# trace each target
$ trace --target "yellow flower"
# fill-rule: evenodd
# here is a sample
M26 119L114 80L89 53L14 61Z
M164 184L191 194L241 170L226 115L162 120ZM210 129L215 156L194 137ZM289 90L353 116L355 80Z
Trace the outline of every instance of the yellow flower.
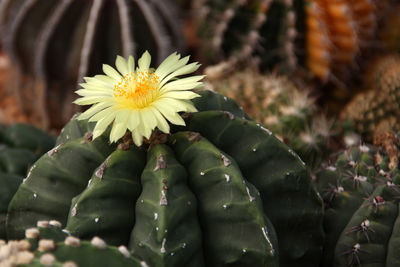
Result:
M79 105L94 105L79 116L78 119L86 119L97 122L93 132L93 138L100 136L107 128L111 124L110 142L116 142L126 133L127 129L132 133L132 138L135 144L139 146L143 143L143 137L148 138L156 127L164 133L169 133L170 129L168 122L178 125L185 125L184 121L178 112L193 112L197 111L190 99L200 96L190 90L202 85L200 81L204 76L195 76L178 79L175 77L195 72L200 65L196 62L188 65L189 57L181 58L180 54L174 53L165 59L156 70L150 68L151 57L147 50L138 61L138 66L135 70L135 63L132 56L127 60L117 55L116 69L108 65L103 65L103 70L106 75L97 75L93 77L85 77L85 83L80 84L83 88L75 92L82 97L73 102Z

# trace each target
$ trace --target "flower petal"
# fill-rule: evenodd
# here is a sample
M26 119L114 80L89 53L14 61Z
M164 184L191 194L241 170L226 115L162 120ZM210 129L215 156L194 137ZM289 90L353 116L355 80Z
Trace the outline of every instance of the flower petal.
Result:
M203 85L203 83L201 82L183 83L173 85L169 85L173 83L171 82L172 83L167 83L165 86L160 89L160 92L164 93L165 92L170 91L174 91L191 90L197 88Z
M115 80L105 75L96 75L95 77L94 75L94 80L91 80L90 83L95 84L102 84L112 86L114 86Z
M110 107L98 112L98 113L92 116L89 120L89 122L95 121L99 121L100 120L104 117L108 116L110 114L116 114L117 112L113 106L110 106Z
M86 96L76 99L73 103L80 105L89 105L94 104L100 102L104 102L109 101L113 98L109 96L99 96L95 95L97 96Z
M108 115L104 117L96 123L96 125L93 131L93 139L94 139L100 136L106 130L109 125L115 118L115 113L109 113Z
M122 75L126 75L128 72L128 65L126 60L122 57L118 55L116 59L116 60L115 64L117 69Z
M129 117L129 110L121 110L116 114L115 119L115 120L112 127L110 135L110 140L111 142L115 142L119 140L126 132L127 128L127 124Z
M151 133L154 128L155 128L157 124L157 120L156 119L153 115L151 111L149 111L149 108L147 108L140 110L139 113L141 117L141 124L138 126L143 128L141 129L139 129L147 139L150 138Z
M95 90L81 89L74 92L80 96L112 96L112 92L108 90Z
M129 56L128 61L128 72L131 73L135 71L135 62L133 56Z
M192 99L198 97L200 97L200 95L191 91L169 91L164 93L159 97L161 98L165 98L182 99Z
M151 57L148 51L145 51L142 56L138 61L138 64L139 70L144 72L148 71L150 65L151 59Z
M178 76L188 74L193 72L197 70L200 66L201 65L196 62L188 65L186 65L178 69L170 74L164 79L161 81L160 86L162 86L167 82L173 78Z
M169 64L162 67L164 68L161 69L157 68L156 73L161 81L168 75L178 69L186 65L188 62L190 58L190 56L187 56L181 59L176 62L169 62Z
M113 104L109 102L101 102L99 103L94 105L84 112L79 115L78 118L79 119L83 120L88 119L97 113L111 106Z
M155 106L158 110L161 110L166 107L173 107L173 110L177 112L185 111L186 112L193 112L197 111L192 102L189 102L189 103L184 100L181 100L169 98L163 98L158 100L151 105Z
M143 136L137 131L133 131L132 134L132 138L136 146L141 146L143 142Z
M114 69L114 68L109 65L105 64L103 64L103 71L107 76L112 78L113 79L118 82L119 81L120 81L122 77L118 72L118 71Z
M157 128L161 131L165 133L169 133L170 131L170 127L167 121L166 120L157 109L153 108L149 110L153 113L153 114L157 121Z
M132 131L134 131L137 127L139 125L140 121L139 111L137 110L131 110L130 113L127 125L129 130Z

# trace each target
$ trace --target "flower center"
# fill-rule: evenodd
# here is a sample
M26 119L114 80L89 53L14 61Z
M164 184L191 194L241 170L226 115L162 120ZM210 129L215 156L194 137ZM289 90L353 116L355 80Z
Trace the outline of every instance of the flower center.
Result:
M157 98L159 91L159 79L157 75L153 72L149 71L140 71L136 72L132 72L127 74L122 77L120 82L114 85L113 95L120 103L126 107L134 109L142 108L146 107Z

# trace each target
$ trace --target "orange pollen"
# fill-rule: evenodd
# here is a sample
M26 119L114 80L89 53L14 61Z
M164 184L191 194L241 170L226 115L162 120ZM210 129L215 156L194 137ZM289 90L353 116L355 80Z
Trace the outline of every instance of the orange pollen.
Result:
M123 98L135 101L141 100L143 97L147 97L148 95L153 93L158 90L159 86L159 79L157 75L153 72L149 71L144 72L140 71L138 72L132 72L127 74L122 77L119 83L114 85L113 93L114 97L123 97Z

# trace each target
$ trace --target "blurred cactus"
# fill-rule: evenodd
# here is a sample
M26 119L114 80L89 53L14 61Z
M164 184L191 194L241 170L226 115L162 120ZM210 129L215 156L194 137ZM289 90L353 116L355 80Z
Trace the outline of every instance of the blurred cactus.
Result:
M243 71L239 71L225 78L209 79L208 88L218 91L236 100L250 117L256 121L261 123L269 129L284 142L299 154L302 159L312 168L318 165L326 154L328 150L329 139L333 134L332 128L333 122L326 118L318 109L315 102L315 98L312 97L309 90L301 90L284 76L268 75L261 75L256 70L248 69Z
M345 108L340 115L340 120L349 122L356 132L362 135L365 140L371 141L374 136L389 130L400 131L400 122L399 118L400 114L400 56L396 55L390 55L379 59L377 62L372 63L372 68L367 74L363 86L370 89L355 96Z
M276 68L282 71L286 72L294 69L298 63L305 66L317 77L322 80L334 79L338 76L344 76L349 67L355 65L357 57L362 49L370 46L376 32L377 20L375 1L365 0L302 0L298 1L286 0L228 1L216 1L198 0L193 2L193 12L197 17L197 24L203 50L203 56L213 63L222 59L233 61L254 57L263 68Z
M2 0L0 8L0 24L3 48L10 58L12 63L9 79L9 89L17 94L21 108L35 123L45 127L51 126L60 128L75 112L74 107L70 104L75 97L74 92L82 78L99 72L102 63L113 63L116 53L125 56L142 54L145 50L149 50L159 62L172 52L182 47L182 36L179 18L173 3L168 0L142 0L138 1L118 0L102 0L26 1Z
M385 16L382 20L379 35L380 46L383 51L392 52L400 52L400 15L399 17L400 11L400 3L392 3L389 8Z

